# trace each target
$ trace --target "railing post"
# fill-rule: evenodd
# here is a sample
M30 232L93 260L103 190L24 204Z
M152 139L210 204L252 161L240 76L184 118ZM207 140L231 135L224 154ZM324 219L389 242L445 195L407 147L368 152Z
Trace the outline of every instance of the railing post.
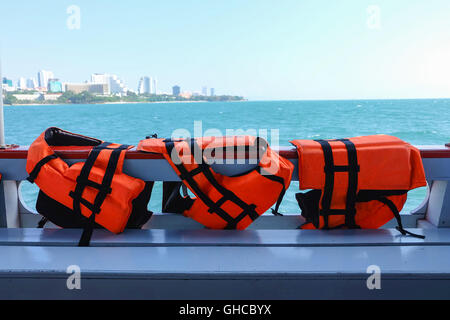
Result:
M7 227L6 204L5 197L4 186L3 181L0 181L0 228L5 228Z
M426 217L427 220L433 225L437 227L450 227L450 181L446 180L433 181L433 182L430 188L430 194Z
M3 191L6 214L6 220L8 228L20 228L19 204L18 195L18 185L16 181L11 180L3 182Z

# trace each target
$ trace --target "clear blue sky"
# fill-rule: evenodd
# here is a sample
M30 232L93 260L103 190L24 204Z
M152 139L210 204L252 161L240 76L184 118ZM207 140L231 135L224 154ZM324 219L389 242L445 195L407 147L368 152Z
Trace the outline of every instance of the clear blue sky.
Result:
M326 99L450 97L450 0L389 0L385 1L347 0L334 1L326 0L193 0L149 1L73 0L31 1L2 1L0 7L1 35L0 40L3 75L12 78L36 76L38 69L52 70L62 81L85 81L95 72L115 73L123 78L129 87L136 89L139 77L143 75L157 76L161 89L168 90L172 85L179 84L183 90L200 90L202 85L216 88L217 94L240 94L252 99ZM73 4L81 8L81 29L69 30L66 24L68 18L67 7ZM368 5L377 5L381 13L375 17L373 11L367 12ZM379 21L379 29L368 28L368 22Z

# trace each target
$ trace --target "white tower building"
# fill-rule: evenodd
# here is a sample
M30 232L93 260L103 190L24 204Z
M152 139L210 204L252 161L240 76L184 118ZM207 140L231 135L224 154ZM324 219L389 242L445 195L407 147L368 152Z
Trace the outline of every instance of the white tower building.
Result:
M150 91L154 94L157 94L158 93L157 88L157 81L156 76L154 79L153 77L152 84L152 91Z
M145 77L141 77L139 82L138 89L138 93L141 94L149 94L153 93L153 80L151 77L143 76Z
M26 80L24 77L21 77L18 79L17 88L21 90L25 90L27 89L27 85Z
M119 79L117 75L109 75L109 80L110 92L113 94L120 94L118 95L126 94L128 90L128 89L121 79Z
M109 88L109 94L117 94L121 95L127 93L128 89L121 79L119 79L117 75L107 74L100 74L96 73L91 75L91 83L96 84L108 84Z
M27 88L30 89L36 89L37 87L37 82L35 78L28 78L27 81Z
M38 72L38 82L39 88L44 89L42 90L47 90L48 82L49 79L55 78L53 72L44 70L42 70Z

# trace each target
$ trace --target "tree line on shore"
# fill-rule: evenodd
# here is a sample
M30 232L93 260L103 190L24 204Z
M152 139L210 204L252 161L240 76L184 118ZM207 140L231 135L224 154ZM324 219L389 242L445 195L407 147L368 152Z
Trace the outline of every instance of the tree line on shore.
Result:
M104 103L127 102L140 102L144 103L149 102L159 102L182 101L240 101L245 99L240 96L225 95L209 96L195 96L187 97L162 94L148 94L138 95L135 93L129 91L126 96L103 96L97 95L87 92L75 93L67 91L55 100L46 100L42 98L34 100L20 100L13 94L17 93L5 93L4 104L10 105L21 104L87 104Z

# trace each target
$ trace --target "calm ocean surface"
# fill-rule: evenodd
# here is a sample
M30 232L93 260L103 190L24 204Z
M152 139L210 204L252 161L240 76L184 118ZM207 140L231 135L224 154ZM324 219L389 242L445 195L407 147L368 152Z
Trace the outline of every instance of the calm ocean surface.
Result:
M450 141L450 100L354 100L350 101L267 101L192 103L112 104L114 105L65 105L43 106L5 106L5 122L6 142L28 146L46 127L55 126L63 129L109 141L136 145L139 140L152 133L158 133L158 137L169 137L173 130L183 128L193 133L194 129L194 121L202 121L203 132L209 129L219 129L224 135L226 129L243 129L268 130L269 143L271 130L279 129L280 145L287 146L290 139L299 138L307 139L330 138L337 138L384 133L396 136L416 145L442 145ZM281 207L281 212L300 212L293 194L298 191L298 183L293 183L287 193ZM409 212L420 204L426 193L423 188L411 191L404 212ZM34 207L37 189L27 182L22 184L22 190L29 206ZM161 188L158 184L152 196L150 210L160 211Z

